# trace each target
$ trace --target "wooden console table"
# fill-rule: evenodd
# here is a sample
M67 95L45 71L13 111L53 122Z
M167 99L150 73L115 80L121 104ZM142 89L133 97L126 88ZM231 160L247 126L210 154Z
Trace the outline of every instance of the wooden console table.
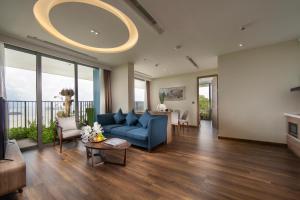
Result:
M0 163L0 196L13 192L17 191L22 192L23 187L27 186L26 185L26 165L25 163L22 155L16 141L12 139L7 145L7 147L5 157L6 160L1 160Z

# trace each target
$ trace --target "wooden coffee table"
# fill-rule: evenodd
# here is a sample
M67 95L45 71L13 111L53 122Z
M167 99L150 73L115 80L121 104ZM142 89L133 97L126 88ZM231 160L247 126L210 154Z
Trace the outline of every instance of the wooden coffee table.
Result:
M117 146L113 146L105 143L105 141L101 141L103 142L95 143L89 142L85 144L87 156L87 162L90 160L88 159L92 159L92 167L95 167L93 166L106 163L120 165L125 166L126 164L127 149L132 145L130 143L126 141L125 143ZM121 163L111 162L105 159L104 151L108 151L111 150L117 150L124 151L124 153L123 162ZM101 158L101 162L95 163L94 158L95 156L99 156ZM99 152L96 153L94 152L95 150ZM111 137L110 139L112 139Z

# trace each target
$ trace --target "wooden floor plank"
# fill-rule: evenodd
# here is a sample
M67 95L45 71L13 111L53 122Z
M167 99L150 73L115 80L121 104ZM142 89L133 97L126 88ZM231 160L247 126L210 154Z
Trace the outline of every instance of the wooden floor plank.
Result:
M190 130L183 133L174 135L174 140L172 144L160 146L150 153L139 148L133 147L128 150L128 157L126 167L104 164L93 169L86 161L85 149L80 141L64 144L64 151L60 155L58 147L47 147L42 151L30 150L23 153L27 166L27 186L22 194L14 193L0 198L0 200L40 199L51 200L72 200L81 199L85 200L102 199L219 199L262 199L275 200L286 199L297 200L300 196L300 159L284 147L228 140L217 139L215 130L205 123L200 130L190 128ZM113 156L115 160L121 158L120 152L112 152L108 156Z

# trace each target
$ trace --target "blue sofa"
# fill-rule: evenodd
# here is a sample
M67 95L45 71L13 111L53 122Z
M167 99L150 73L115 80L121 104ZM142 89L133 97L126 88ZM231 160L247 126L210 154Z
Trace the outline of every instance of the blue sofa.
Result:
M160 144L165 143L167 138L167 116L152 116L148 123L147 128L143 128L140 122L133 126L129 126L125 123L121 124L117 124L114 119L114 113L109 113L107 114L103 114L97 115L97 120L99 124L103 127L105 137L109 138L114 137L125 139L132 144L141 147L146 148L149 152L155 147ZM135 114L139 118L141 115Z

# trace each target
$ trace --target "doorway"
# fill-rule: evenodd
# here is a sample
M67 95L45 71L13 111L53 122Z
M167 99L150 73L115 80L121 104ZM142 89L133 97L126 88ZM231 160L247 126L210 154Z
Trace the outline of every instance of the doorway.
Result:
M197 108L198 112L198 124L200 127L203 126L210 126L216 129L218 129L218 75L210 75L212 76L208 76L198 77L197 81L198 99L197 104L198 104Z

